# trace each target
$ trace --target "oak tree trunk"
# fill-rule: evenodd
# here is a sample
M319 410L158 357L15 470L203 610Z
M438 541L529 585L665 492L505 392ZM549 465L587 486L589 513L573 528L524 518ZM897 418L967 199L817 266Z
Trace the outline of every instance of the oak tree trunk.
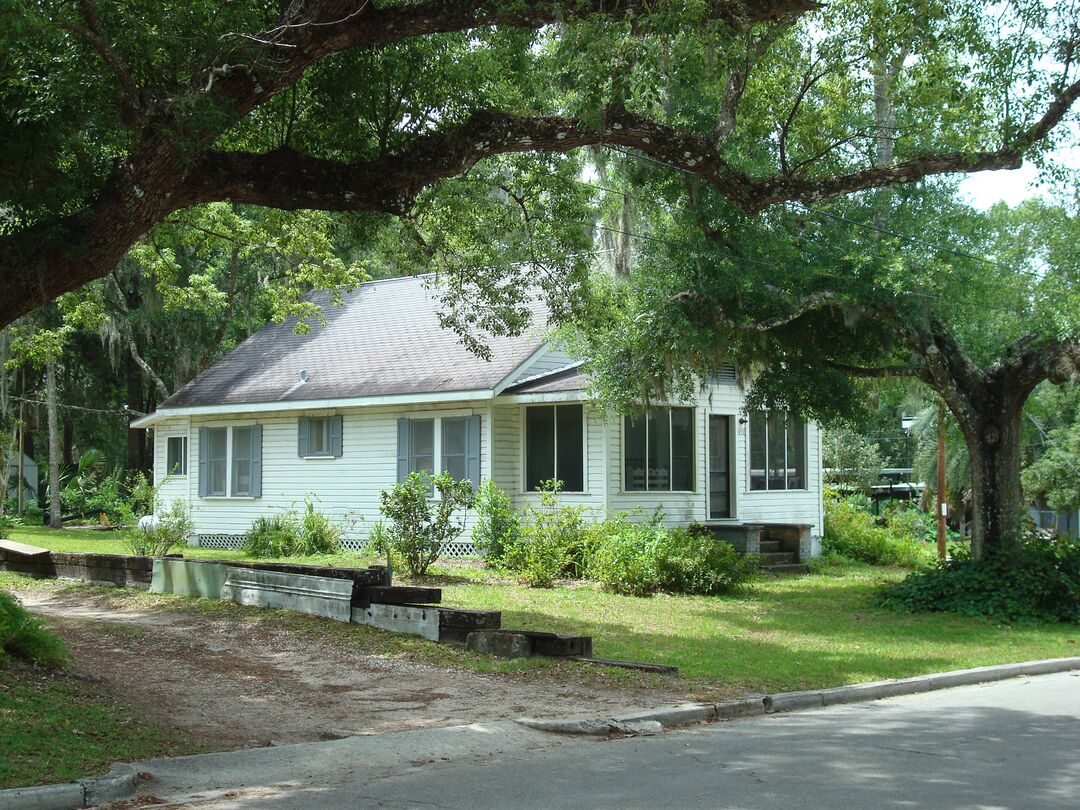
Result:
M1023 503L1020 479L1021 465L1021 431L1023 402L1010 398L994 398L972 424L961 423L970 460L972 501L971 552L973 558L978 559L1013 544L1019 539L1021 514Z

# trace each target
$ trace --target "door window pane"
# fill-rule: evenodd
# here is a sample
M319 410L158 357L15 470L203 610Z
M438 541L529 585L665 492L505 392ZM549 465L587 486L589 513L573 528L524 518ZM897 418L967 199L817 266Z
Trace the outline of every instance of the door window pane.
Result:
M646 463L646 419L642 416L627 416L624 420L624 483L626 491L646 491L646 478L647 474Z
M555 478L555 406L533 406L526 408L525 440L526 444L525 479L525 491L533 491L541 487L544 482Z
M671 490L676 491L692 491L694 487L694 410L690 408L671 408L670 412L671 426Z
M766 470L767 466L766 455L766 422L765 413L760 411L750 413L750 490L766 490Z
M557 465L556 476L562 483L562 490L570 492L584 492L584 423L583 405L561 405L556 407L556 459Z
M731 517L729 430L729 416L709 415L709 509L711 518L726 518Z

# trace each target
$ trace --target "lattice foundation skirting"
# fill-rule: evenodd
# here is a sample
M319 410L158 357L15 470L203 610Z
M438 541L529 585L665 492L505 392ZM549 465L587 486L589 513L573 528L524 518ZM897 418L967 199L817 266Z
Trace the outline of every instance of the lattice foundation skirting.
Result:
M217 534L198 534L195 538L195 545L199 547L226 549L239 549L243 544L245 535L219 533ZM442 557L456 558L476 556L477 552L472 543L468 541L457 541L447 544L442 553ZM369 543L368 539L354 538L343 538L341 542L343 549L358 552L362 552L368 548Z

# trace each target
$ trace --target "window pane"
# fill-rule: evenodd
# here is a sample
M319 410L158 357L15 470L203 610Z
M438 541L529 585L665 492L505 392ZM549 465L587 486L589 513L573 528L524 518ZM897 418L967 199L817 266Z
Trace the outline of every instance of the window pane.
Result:
M785 478L786 474L785 463L785 414L781 411L771 411L768 415L768 488L781 490L785 488Z
M555 478L555 406L534 406L526 408L526 491L534 491L545 481Z
M648 416L648 489L667 491L671 489L671 470L669 409L665 408L650 409Z
M757 411L750 413L750 490L766 490L766 421L764 412Z
M430 419L411 421L410 472L423 472L434 475L434 420Z
M677 491L692 491L694 487L694 410L690 408L671 408L671 489Z
M627 416L624 420L624 485L626 491L642 491L646 489L646 419L642 416Z
M251 491L251 477L252 431L249 427L233 428L233 462L232 495L249 495Z
M561 405L556 407L557 428L556 432L557 442L557 477L562 483L564 491L579 492L584 491L583 405Z
M806 489L805 422L797 416L788 415L787 422L787 489Z
M710 518L731 518L729 417L720 415L709 415L709 490Z
M329 453L329 419L325 418L311 418L309 422L308 451L309 455L317 455Z
M207 467L209 479L207 491L210 495L223 496L227 494L227 428L214 428L208 430Z
M456 480L462 480L467 476L466 463L466 420L462 418L442 419L442 470L449 473Z
M187 475L186 462L186 437L178 436L176 437L169 437L167 441L167 448L166 475Z

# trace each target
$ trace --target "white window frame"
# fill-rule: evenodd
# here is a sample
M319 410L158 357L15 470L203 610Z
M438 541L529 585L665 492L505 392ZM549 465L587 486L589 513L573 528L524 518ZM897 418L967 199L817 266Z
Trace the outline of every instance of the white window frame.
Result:
M803 474L805 486L800 488L790 488L786 486L789 467L788 460L787 420L785 417L784 457L785 488L769 488L768 432L768 418L772 411L767 410L757 412L764 414L765 434L765 468L764 473L765 487L761 489L752 489L753 464L752 459L752 415L753 411L747 411L746 432L746 486L744 493L750 495L758 495L772 493L795 492L810 492L809 444L810 422L802 417L795 417L803 420L803 444L802 448L804 469ZM790 415L789 410L783 413Z
M620 421L620 440L619 457L621 494L632 496L669 494L674 495L696 494L700 492L699 480L701 477L699 467L698 435L701 428L698 422L698 413L700 409L695 406L683 405L657 405L653 408L663 408L669 411L668 428L669 468L672 464L671 456L672 450L672 432L670 410L677 408L692 410L692 424L694 432L692 437L691 446L694 454L691 465L694 488L689 490L661 489L648 489L648 477L646 474L646 489L629 490L626 486L626 424L627 416L623 415ZM648 423L646 417L646 466L648 453Z
M443 473L442 424L443 419L454 420L463 419L473 416L481 416L481 476L483 472L483 463L484 451L483 440L484 432L483 428L485 420L490 421L490 416L483 412L479 413L464 410L459 412L441 413L437 415L419 413L403 414L399 418L406 419L411 422L433 420L433 476ZM480 482L474 482L478 488ZM410 461L412 456L410 447ZM410 473L416 471L410 469ZM491 452L489 447L487 453Z
M544 407L566 405L582 405L582 490L560 490L560 494L586 495L590 494L589 485L589 468L588 441L589 419L588 406L585 401L572 401L544 402L531 403L520 406L519 434L520 438L519 456L521 489L519 494L536 495L536 490L528 490L527 485L527 457L526 412L529 407ZM554 469L558 470L557 412L556 411L555 430Z
M253 421L241 423L224 425L217 424L201 425L197 427L205 427L211 430L224 428L226 432L226 480L225 495L209 495L201 496L201 500L234 500L238 501L247 500L257 500L259 496L249 495L232 495L233 459L233 428L249 428L257 426L258 422ZM199 453L203 453L203 449L200 445ZM264 430L264 444L265 442L265 428Z
M176 479L181 478L186 478L189 474L190 463L189 450L189 437L185 434L168 434L164 436L165 442L165 465L165 470L164 477ZM181 441L182 450L181 455L182 459L181 468L182 472L173 472L169 464L169 446L170 442L177 439Z

